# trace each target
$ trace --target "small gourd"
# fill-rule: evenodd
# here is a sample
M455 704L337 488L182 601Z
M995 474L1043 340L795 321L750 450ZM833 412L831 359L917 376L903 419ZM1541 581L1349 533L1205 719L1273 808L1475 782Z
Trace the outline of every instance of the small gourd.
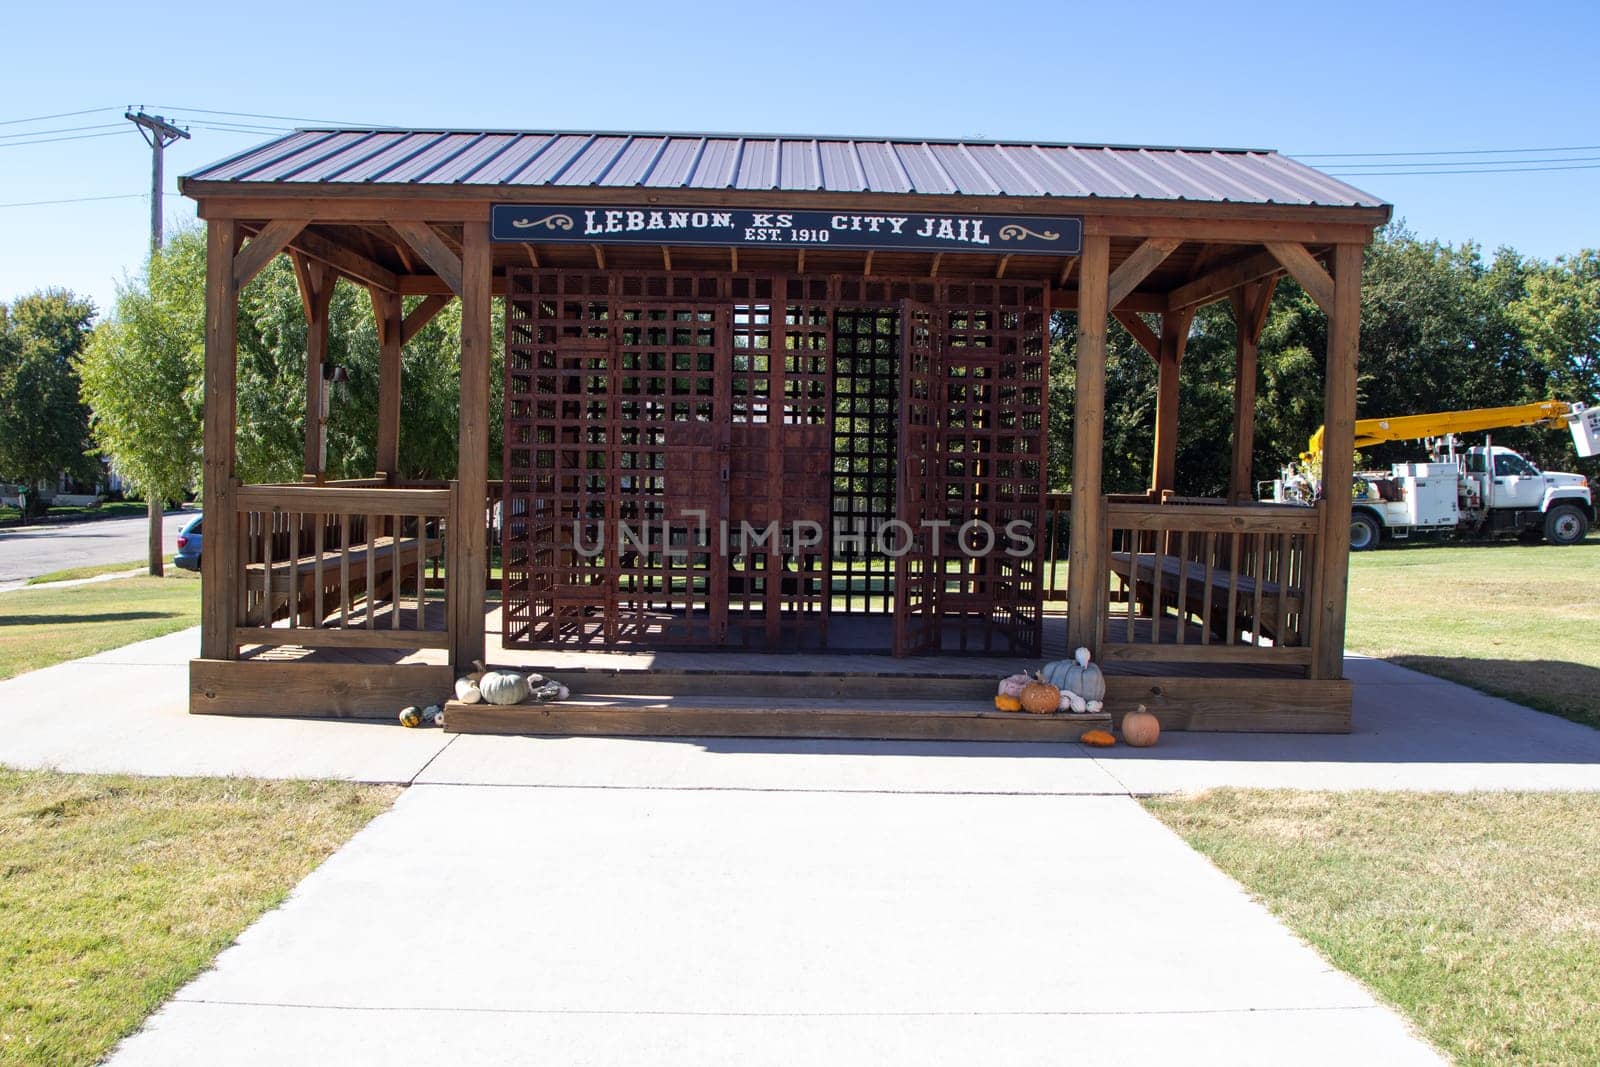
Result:
M1124 741L1132 747L1148 747L1155 744L1160 734L1160 723L1158 718L1147 710L1144 704L1139 704L1136 711L1126 713L1123 718L1121 729Z
M1033 676L1023 673L1019 673L1002 679L999 684L998 693L1011 697L1020 697L1023 688L1033 681Z
M1023 709L1019 697L1001 693L995 696L994 703L996 709L1003 712L1019 712Z
M1019 699L1023 710L1032 714L1051 714L1057 712L1061 694L1060 689L1037 677L1022 689Z
M530 695L530 687L526 678L521 674L514 671L492 670L484 673L478 682L478 688L485 702L496 705L512 705L520 703Z
M1041 674L1044 679L1062 689L1076 693L1087 701L1103 700L1105 695L1105 684L1103 675L1098 665L1091 663L1089 649L1081 647L1076 650L1072 659L1055 661L1046 664Z
M470 676L463 676L456 681L454 690L456 701L467 704L475 704L481 702L483 698L476 680Z
M1115 737L1107 731L1098 729L1093 729L1084 732L1079 739L1081 743L1095 747L1112 747L1116 742Z
M412 728L419 726L423 719L421 710L415 706L407 706L399 712L398 720L403 727Z
M1089 710L1086 702L1081 696L1063 688L1060 692L1057 711L1063 712L1081 714Z

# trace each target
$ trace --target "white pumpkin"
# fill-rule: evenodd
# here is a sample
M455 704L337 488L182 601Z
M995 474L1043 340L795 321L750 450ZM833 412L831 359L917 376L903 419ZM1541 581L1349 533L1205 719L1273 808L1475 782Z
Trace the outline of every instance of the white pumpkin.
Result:
M1046 664L1042 672L1045 680L1063 690L1075 693L1088 701L1102 701L1106 692L1104 678L1099 666L1091 663L1089 649L1080 647L1075 653L1073 659L1056 661Z
M997 695L1009 696L1019 698L1023 689L1034 680L1030 674L1020 673L1002 679L998 685Z
M475 704L481 702L483 698L477 682L471 676L464 676L455 683L455 696L457 701L467 704Z
M1083 697L1067 689L1061 689L1058 710L1063 712L1082 713L1088 709Z
M526 678L522 674L512 671L492 670L484 673L478 683L478 688L485 702L497 705L512 705L520 703L530 695L530 687Z

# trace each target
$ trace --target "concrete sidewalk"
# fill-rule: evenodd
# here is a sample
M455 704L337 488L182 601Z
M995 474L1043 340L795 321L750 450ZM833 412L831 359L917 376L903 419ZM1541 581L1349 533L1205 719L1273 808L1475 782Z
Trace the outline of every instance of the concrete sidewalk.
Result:
M194 1063L929 1064L1319 1064L1440 1062L1393 1014L1289 934L1244 892L1126 797L417 786L322 866L124 1044L110 1062L120 1065Z
M539 739L457 736L381 722L220 718L187 715L187 663L198 645L197 630L189 630L0 682L0 764L84 772L337 778L379 782L724 789L1082 794L1143 794L1221 786L1446 790L1499 789L1600 789L1600 732L1383 662L1351 657L1345 667L1355 684L1354 732L1348 736L1168 733L1154 749L1089 750L1077 745L984 744L710 739Z

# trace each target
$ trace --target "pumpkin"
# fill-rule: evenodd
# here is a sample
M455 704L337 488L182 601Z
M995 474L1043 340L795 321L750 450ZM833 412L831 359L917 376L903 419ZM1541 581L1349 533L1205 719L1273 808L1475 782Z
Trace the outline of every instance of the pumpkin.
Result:
M1051 714L1057 711L1062 691L1037 676L1034 680L1023 688L1019 698L1023 711L1034 714Z
M1160 734L1160 726L1159 719L1147 710L1144 704L1139 704L1136 711L1125 713L1121 727L1124 742L1134 747L1147 747L1155 744Z
M415 706L407 706L400 711L398 718L400 723L403 727L412 728L419 726L422 721L422 712Z
M559 701L566 701L570 699L571 693L570 689L565 685L560 685L555 699Z
M478 683L479 691L486 702L497 705L513 705L521 702L530 695L530 687L526 677L514 671L492 670L484 673Z
M1084 732L1079 739L1081 743L1095 747L1111 747L1116 743L1113 735L1105 730L1093 729Z
M456 681L454 690L456 701L467 704L475 704L481 702L482 695L475 679L470 676L464 676Z
M1089 711L1087 704L1081 696L1068 690L1060 690L1060 696L1057 711L1079 714Z
M1087 701L1103 700L1105 693L1104 678L1099 666L1091 663L1089 649L1080 647L1075 651L1073 659L1054 661L1045 665L1041 673L1044 680L1062 689L1076 693Z
M1021 712L1022 704L1018 697L1002 693L996 695L994 699L994 705L997 710L1004 712Z
M429 719L432 725L442 728L445 726L445 713L443 709L437 706L432 706L427 710L430 712Z
M1023 688L1033 681L1033 677L1024 673L1020 673L1002 679L999 684L998 693L1011 697L1020 697Z

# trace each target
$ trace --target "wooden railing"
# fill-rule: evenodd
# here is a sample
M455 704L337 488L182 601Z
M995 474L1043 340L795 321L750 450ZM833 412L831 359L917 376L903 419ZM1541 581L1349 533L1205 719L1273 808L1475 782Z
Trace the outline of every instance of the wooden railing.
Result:
M1312 662L1313 578L1320 509L1279 505L1165 504L1107 502L1098 561L1103 578L1100 619L1103 660L1153 660L1306 665ZM1113 606L1116 588L1126 593L1126 602Z
M233 493L238 543L235 640L240 644L399 648L452 648L450 598L453 593L443 550L457 490L454 482L439 488L381 488L362 485L300 485L238 486Z
M1046 495L1045 520L1043 542L1042 599L1047 603L1060 602L1056 610L1064 611L1068 596L1068 566L1070 541L1072 493L1068 492L1051 492ZM1149 499L1148 494L1112 494L1105 499L1112 502L1144 503ZM1109 591L1113 602L1120 602L1126 598L1120 588Z

